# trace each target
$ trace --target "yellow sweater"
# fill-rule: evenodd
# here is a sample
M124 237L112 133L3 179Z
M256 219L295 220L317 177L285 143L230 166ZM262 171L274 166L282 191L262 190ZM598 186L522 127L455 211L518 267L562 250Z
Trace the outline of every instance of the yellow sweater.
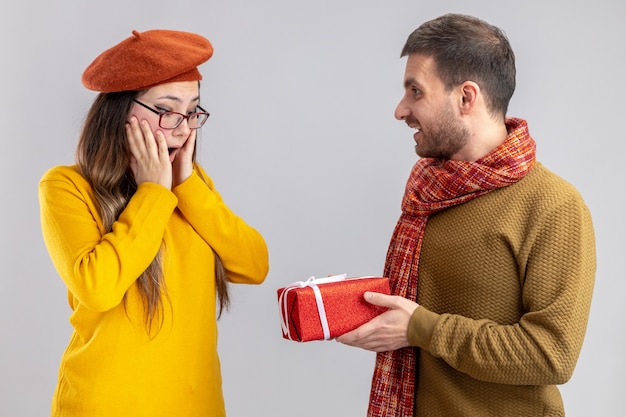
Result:
M504 416L509 417L564 416L564 408L556 385L564 383L571 377L581 348L587 324L596 267L594 232L589 212L581 197L573 187L538 163L522 181L431 216L425 232L419 268L418 301L420 305L411 318L408 341L418 348L416 416L441 417L467 416L471 417Z
M43 236L53 262L67 289L71 309L70 322L74 329L60 365L59 379L52 405L52 416L108 417L117 416L150 417L225 416L217 348L216 301L213 249L219 254L231 282L259 284L263 281L269 269L267 247L261 235L229 210L215 189L209 177L197 166L206 182L194 171L191 177L171 191L154 183L142 183L108 234L103 228L91 188L85 179L72 167L54 167L43 176L39 190ZM163 268L168 297L163 300L163 326L156 336L148 337L144 321L143 305L134 282L150 263L160 247L163 239L165 243ZM126 309L121 301L128 290Z

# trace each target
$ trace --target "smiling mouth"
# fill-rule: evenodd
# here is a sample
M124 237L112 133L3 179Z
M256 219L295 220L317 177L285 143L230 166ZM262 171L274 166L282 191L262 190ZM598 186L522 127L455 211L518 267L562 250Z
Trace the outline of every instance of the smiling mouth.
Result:
M410 121L406 120L408 121L406 123L409 128L414 129L417 133L421 132L421 126L416 120Z

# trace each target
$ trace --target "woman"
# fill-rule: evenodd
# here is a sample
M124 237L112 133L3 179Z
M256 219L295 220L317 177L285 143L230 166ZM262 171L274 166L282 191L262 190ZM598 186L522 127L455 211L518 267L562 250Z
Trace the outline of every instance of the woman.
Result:
M134 34L96 58L83 74L83 85L99 93L87 116L77 149L75 166L51 168L40 181L41 219L44 239L55 267L67 287L71 312L70 321L74 329L60 366L59 379L52 405L52 416L225 416L218 355L216 319L229 302L227 282L261 284L268 271L268 253L263 237L226 207L208 175L194 160L197 131L210 115L200 106L198 66L211 57L213 49L209 41L199 35L178 31L155 30Z

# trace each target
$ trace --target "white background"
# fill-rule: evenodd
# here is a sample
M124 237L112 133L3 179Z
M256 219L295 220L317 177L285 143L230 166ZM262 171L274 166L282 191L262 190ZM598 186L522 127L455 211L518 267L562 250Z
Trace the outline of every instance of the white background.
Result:
M131 30L174 29L201 33L214 43L215 56L203 66L202 105L213 114L202 132L199 158L230 207L265 235L270 251L271 272L261 287L235 287L233 308L219 323L224 392L229 416L365 416L374 354L330 342L294 343L281 338L275 289L297 280L343 272L353 275L380 275L391 232L399 213L401 194L415 157L411 130L393 118L393 110L401 95L404 60L398 57L407 35L422 22L448 12L471 13L506 30L517 56L518 84L508 114L527 119L542 162L576 186L590 206L596 228L598 256L597 280L587 336L573 379L562 387L568 417L623 416L626 390L625 333L625 226L624 121L626 6L622 0L570 1L493 1L237 0L186 2L142 0L4 2L0 16L1 55L0 120L2 139L0 288L0 417L48 415L59 362L70 335L66 290L52 266L41 238L37 194L38 179L50 166L73 163L73 154L82 120L95 95L81 86L80 74L98 53L131 35Z

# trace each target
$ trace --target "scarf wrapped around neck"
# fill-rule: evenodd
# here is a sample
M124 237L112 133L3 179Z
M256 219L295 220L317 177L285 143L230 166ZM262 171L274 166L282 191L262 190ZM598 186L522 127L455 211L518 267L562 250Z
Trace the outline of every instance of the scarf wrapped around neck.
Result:
M429 216L444 209L461 204L499 188L515 183L524 177L535 165L536 145L529 133L526 121L521 119L507 118L506 124L509 135L506 141L482 158L474 162L425 158L419 159L414 166L407 183L402 203L402 212L394 230L387 254L384 275L390 278L391 293L416 301L418 284L418 268L423 238ZM410 417L414 416L416 369L416 347L408 347L401 349L377 354L369 402L368 417Z

